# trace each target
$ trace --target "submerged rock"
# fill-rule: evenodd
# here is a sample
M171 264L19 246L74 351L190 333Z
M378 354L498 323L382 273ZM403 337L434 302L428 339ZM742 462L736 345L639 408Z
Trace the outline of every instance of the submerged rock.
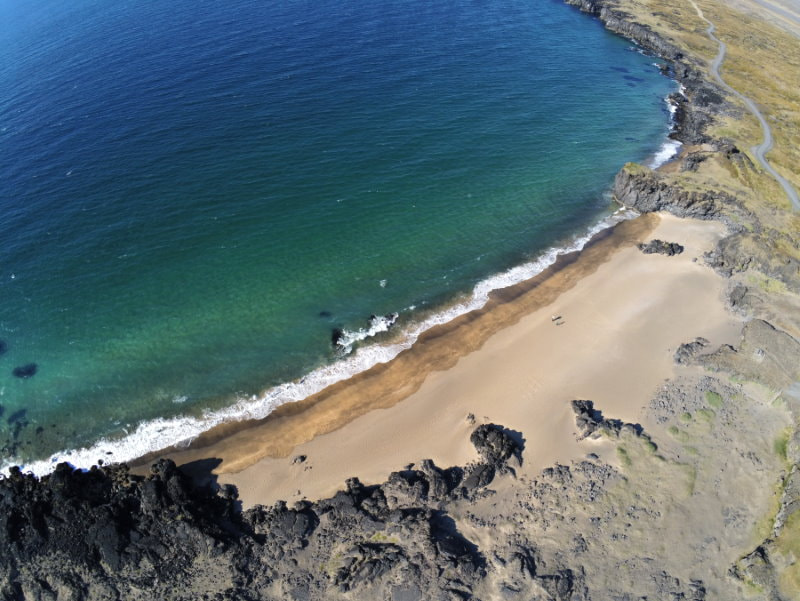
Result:
M29 378L35 375L38 371L38 367L36 363L30 363L25 365L14 368L12 372L15 377L25 379Z
M6 341L0 339L0 355L2 355L6 353L8 349L8 345L7 345Z
M27 409L21 409L11 414L8 418L6 422L10 425L17 423L23 422L27 414Z

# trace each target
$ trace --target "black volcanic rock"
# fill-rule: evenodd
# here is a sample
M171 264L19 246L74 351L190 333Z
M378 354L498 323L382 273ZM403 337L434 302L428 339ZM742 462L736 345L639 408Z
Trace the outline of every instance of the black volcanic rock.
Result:
M628 164L621 169L615 177L613 192L619 202L640 212L668 211L680 217L690 217L704 219L713 219L722 218L722 208L738 208L738 202L725 192L703 191L705 192L687 191L669 184L657 173L645 167L634 164Z
M36 363L30 363L25 365L14 368L12 372L15 377L25 379L29 378L35 375L38 371L38 367Z
M662 254L668 256L672 256L680 254L684 251L684 247L678 243L670 242L666 242L659 239L655 239L645 243L639 244L638 247L644 254Z
M344 331L340 328L334 328L331 332L331 342L334 347L337 347L341 345L342 340L344 336Z
M511 457L515 457L521 461L521 448L513 438L505 431L503 427L495 424L483 424L475 429L470 438L471 441L485 462L490 465L499 467L506 463Z
M707 339L699 337L692 342L681 344L676 351L674 355L674 361L679 364L685 365L691 363L694 359L709 343Z
M627 423L617 419L605 418L602 413L594 407L593 401L587 400L572 400L571 406L575 415L576 426L579 431L578 440L589 438L596 439L604 434L608 436L617 437L624 435L630 435L636 437L640 437L650 440L649 436L644 433L642 428L639 424Z
M335 496L312 503L304 500L290 507L282 501L269 508L258 506L240 513L234 487L198 487L169 459L157 462L146 477L131 474L125 465L95 467L87 471L75 470L65 463L59 464L53 473L39 479L14 467L0 485L0 599L52 599L51 591L60 591L56 598L75 599L297 599L320 600L351 591L355 598L384 598L394 590L417 591L420 599L440 599L446 590L470 591L486 577L485 561L478 547L462 534L447 509L452 503L470 502L521 449L500 425L479 426L473 438L482 457L491 462L440 470L431 460L422 461L420 470L395 471L383 485L367 486L352 478Z

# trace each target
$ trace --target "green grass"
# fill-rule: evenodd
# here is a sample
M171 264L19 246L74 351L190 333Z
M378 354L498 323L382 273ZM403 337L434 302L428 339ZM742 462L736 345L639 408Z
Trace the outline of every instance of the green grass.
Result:
M797 593L800 589L800 511L795 511L788 518L775 542L777 550L787 559L787 564L780 575L780 587L785 594L790 596L786 598L796 598Z
M389 536L381 532L376 532L370 537L369 541L372 542L399 544L400 540L394 536Z
M752 286L758 286L764 293L781 294L786 292L787 288L785 283L778 280L762 274L750 274L747 279L749 284ZM787 251L782 254L789 254Z
M791 434L791 430L792 429L788 428L783 431L779 437L775 439L773 446L775 454L779 456L783 462L788 462L788 457L787 453L789 438Z
M723 406L723 399L721 395L713 391L706 391L705 396L706 402L712 407L717 409Z
M668 428L668 433L674 437L677 440L683 443L687 442L689 439L689 435L684 431L680 429L676 426L673 425Z
M686 488L687 486L687 495L690 496L694 493L696 484L697 476L697 469L695 466L687 464L678 464L685 472L687 477Z
M632 461L628 453L626 448L623 446L618 446L616 450L619 459L621 463L624 467L629 467L632 465Z
M684 422L690 422L692 419L692 414L689 412L684 412L680 417L680 419Z
M696 414L706 422L711 422L716 417L716 413L710 409L699 409Z

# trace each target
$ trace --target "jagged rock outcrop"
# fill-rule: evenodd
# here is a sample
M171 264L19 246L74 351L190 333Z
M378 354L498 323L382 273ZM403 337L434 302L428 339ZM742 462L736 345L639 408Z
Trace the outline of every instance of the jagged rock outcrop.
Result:
M39 479L16 470L0 481L0 594L3 599L284 599L311 600L336 598L467 599L486 576L486 560L478 546L464 536L447 510L452 503L467 503L487 493L485 488L512 458L520 459L521 448L502 426L491 424L479 426L471 436L483 461L461 468L440 469L427 459L418 470L395 471L383 485L365 486L353 478L334 496L314 503L303 501L290 507L285 503L238 512L234 488L199 488L169 460L159 460L148 477L133 476L125 466L96 467L84 473L61 463L51 475ZM530 583L550 592L553 599L569 599L576 584L571 571L538 575L531 569Z
M593 401L587 400L572 400L571 406L575 415L576 426L579 432L578 440L589 438L596 439L603 435L618 437L625 433L638 437L644 436L649 439L643 432L641 427L637 424L625 423L620 420L605 418L601 412L595 409Z
M686 365L690 364L698 354L710 344L710 341L702 337L698 337L693 341L679 345L679 346L674 355L674 360L677 364Z
M629 162L616 174L612 192L621 204L643 213L650 212L667 211L680 217L690 217L702 219L718 219L729 222L725 215L731 212L743 212L736 199L724 192L706 191L688 191L667 182L662 176L646 167ZM732 228L741 229L738 224L728 223Z
M767 230L757 234L741 231L723 239L707 257L707 262L720 273L729 277L734 274L752 269L778 281L794 292L800 292L800 260L788 253L779 251L781 247L792 248L798 244L783 233Z
M646 243L642 243L638 245L639 250L646 254L662 254L668 256L672 256L680 254L684 251L684 247L678 243L672 242L667 242L659 239L655 239Z
M603 22L606 28L636 42L645 48L668 60L678 60L683 57L683 53L678 47L664 39L645 25L633 22L627 14L616 9L612 2L600 0L564 0L567 4L575 6L586 12L596 16Z
M513 457L520 463L522 459L520 446L504 428L495 424L484 424L476 428L471 435L470 439L480 455L487 464L497 467L501 467Z
M785 389L800 379L800 364L796 361L800 354L800 342L790 335L776 328L772 324L760 319L751 319L743 328L741 340L737 346L724 345L712 353L698 357L698 362L709 369L734 373L739 377L759 382L775 390Z

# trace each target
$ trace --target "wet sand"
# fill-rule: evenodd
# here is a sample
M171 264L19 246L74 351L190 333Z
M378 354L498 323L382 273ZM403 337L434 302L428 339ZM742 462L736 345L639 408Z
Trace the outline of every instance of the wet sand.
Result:
M673 374L673 354L678 345L702 335L715 345L737 341L741 322L725 309L722 296L726 281L703 264L701 256L725 233L721 224L650 214L618 225L614 230L531 281L498 292L484 308L427 332L413 347L395 359L302 401L281 407L262 422L208 432L189 449L166 453L177 462L213 467L219 482L237 485L244 506L324 497L341 488L346 478L356 476L366 483L381 482L390 472L429 457L441 466L463 464L476 458L468 436L473 426L466 416L473 413L477 423L495 421L519 432L525 443L524 473L535 474L543 467L585 455L591 444L602 454L602 443L576 443L570 399L590 398L608 415L634 422L658 386ZM642 254L635 243L654 238L680 242L687 250L675 257ZM293 460L303 454L306 461Z

